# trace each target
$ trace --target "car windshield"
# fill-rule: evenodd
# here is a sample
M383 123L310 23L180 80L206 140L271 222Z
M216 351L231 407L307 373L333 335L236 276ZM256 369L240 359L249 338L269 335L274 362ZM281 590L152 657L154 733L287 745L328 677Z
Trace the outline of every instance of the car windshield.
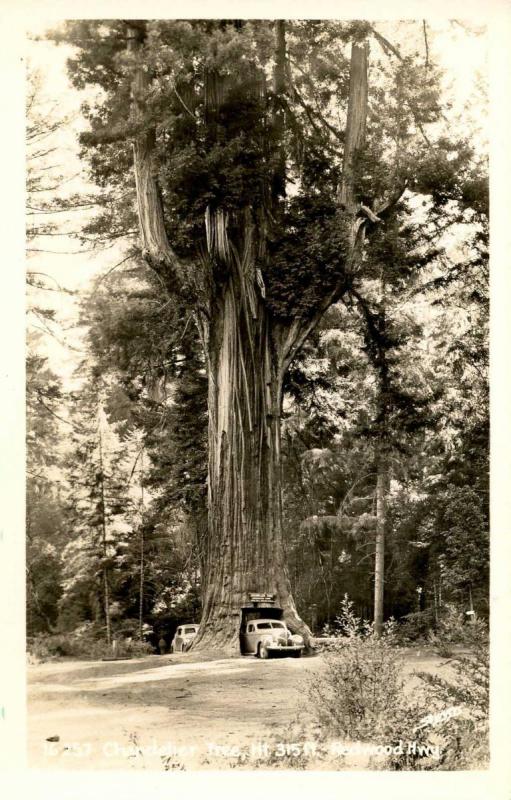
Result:
M184 630L185 634L194 633L196 632L196 628L194 627L186 627Z
M260 629L271 629L271 627L272 627L270 622L260 622L262 623L258 623L257 628Z
M271 623L273 628L279 628L281 629L286 627L283 623L279 622L273 622Z

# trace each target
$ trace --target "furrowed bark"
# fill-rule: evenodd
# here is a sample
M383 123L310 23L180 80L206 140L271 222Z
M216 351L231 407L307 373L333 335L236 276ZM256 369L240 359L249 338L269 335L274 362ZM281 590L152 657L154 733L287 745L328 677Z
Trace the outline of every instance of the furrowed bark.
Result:
M275 325L266 308L264 283L255 262L265 257L267 221L263 212L246 209L230 219L220 207L206 212L206 234L208 251L216 271L224 280L214 292L204 338L207 343L209 434L208 504L209 512L208 545L204 583L202 622L192 649L221 649L231 654L239 654L241 606L248 603L252 592L272 594L283 611L285 621L292 632L301 634L307 646L310 642L310 630L297 613L286 570L282 531L280 429L283 379L285 372L285 341L279 326ZM273 88L276 99L285 91L286 67L285 23L278 20L275 24L275 67ZM217 110L228 88L214 73L206 79L206 107L213 137ZM285 192L286 156L281 146L273 178L269 200L274 209ZM274 133L280 142L284 129L284 113L277 103L273 115ZM264 76L254 75L246 91L265 96Z
M310 640L310 631L297 614L286 570L281 518L280 422L284 368L282 342L266 309L253 266L255 244L250 223L246 220L244 253L241 259L225 241L226 234L210 236L210 242L216 241L224 252L230 252L228 280L213 302L208 332L209 416L209 457L208 486L209 526L201 626L192 649L220 649L232 654L239 654L240 611L252 592L274 594L290 630L303 635L307 645Z

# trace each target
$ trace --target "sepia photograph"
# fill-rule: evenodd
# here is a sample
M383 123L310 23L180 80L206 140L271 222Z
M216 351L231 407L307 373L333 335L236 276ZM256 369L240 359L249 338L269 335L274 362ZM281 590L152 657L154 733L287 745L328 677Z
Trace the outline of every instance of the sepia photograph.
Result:
M225 18L219 15L151 17L140 3L134 16L126 5L126 17L61 18L25 19L26 383L26 743L29 769L60 772L155 772L431 773L488 771L490 764L490 446L489 341L490 319L490 42L486 23L463 17L396 18L381 6L372 18L344 18L340 8L323 17Z

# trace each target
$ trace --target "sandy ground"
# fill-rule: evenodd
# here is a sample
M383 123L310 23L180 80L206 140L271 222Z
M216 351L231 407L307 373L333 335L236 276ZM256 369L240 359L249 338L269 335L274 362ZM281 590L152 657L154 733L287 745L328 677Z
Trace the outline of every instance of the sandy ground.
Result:
M299 737L292 732L300 730L300 747L313 747L313 721L304 702L307 685L324 667L323 657L271 659L264 662L252 657L198 661L191 654L147 657L128 661L102 662L65 661L28 666L28 754L30 766L69 769L219 769L242 766L277 767L284 764L283 749ZM409 675L417 668L437 672L442 660L421 651L412 651L405 656L404 668ZM360 759L349 767L360 768ZM299 763L286 761L288 767Z

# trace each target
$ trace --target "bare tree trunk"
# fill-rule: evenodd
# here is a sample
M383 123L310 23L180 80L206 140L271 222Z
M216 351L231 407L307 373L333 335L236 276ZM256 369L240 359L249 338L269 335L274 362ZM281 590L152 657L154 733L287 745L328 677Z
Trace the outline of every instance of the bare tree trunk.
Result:
M388 406L388 366L386 352L380 347L375 364L377 369L378 391L379 396L378 401L379 410L378 417L379 433L376 456L377 483L376 492L376 530L375 553L374 592L374 632L376 637L380 637L383 629L385 565L384 561L385 545L385 533L387 517L387 498L390 483L389 476ZM380 285L379 333L383 338L386 328L386 314L387 290L384 264L381 268Z
M386 516L386 503L389 484L388 464L384 453L380 453L377 458L376 516L375 564L374 571L374 632L377 637L381 636L383 628L384 594L384 575L385 567L384 563Z
M103 565L102 569L105 619L107 643L109 647L111 643L111 631L110 608L108 573L106 562L107 556L107 538L106 515L105 494L104 479L103 458L102 437L101 430L99 430L99 448L100 470L100 500L101 522L102 537Z
M140 549L140 567L139 590L139 635L141 642L143 638L143 613L144 591L144 567L145 569L144 558L145 554L144 549L145 542L143 513L144 511L144 487L143 482L144 478L143 473L143 450L142 448L141 457L141 466L140 481L141 497L140 501L141 507Z
M111 633L110 610L109 590L107 569L106 566L103 566L103 580L104 602L104 607L106 627L106 637L108 646L112 645L111 644Z
M140 544L141 548L140 553L140 568L139 591L139 636L142 641L143 635L143 612L144 590L144 530L142 525L141 531Z

